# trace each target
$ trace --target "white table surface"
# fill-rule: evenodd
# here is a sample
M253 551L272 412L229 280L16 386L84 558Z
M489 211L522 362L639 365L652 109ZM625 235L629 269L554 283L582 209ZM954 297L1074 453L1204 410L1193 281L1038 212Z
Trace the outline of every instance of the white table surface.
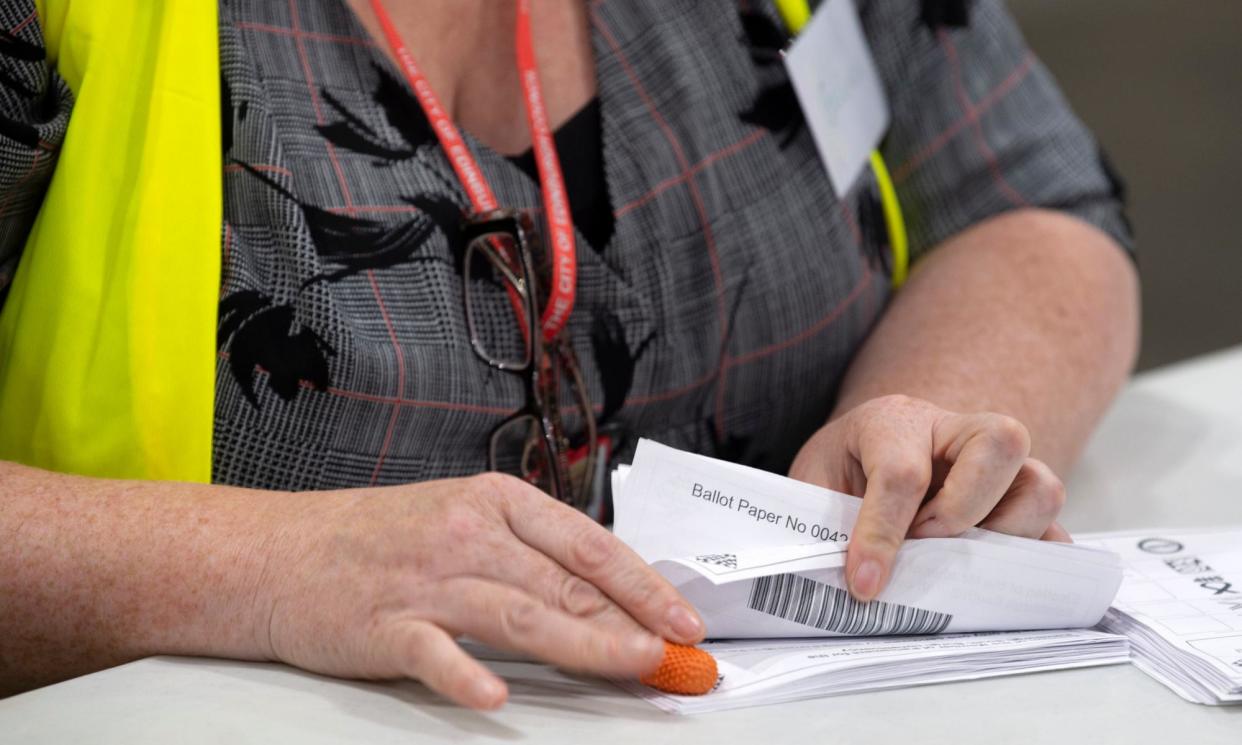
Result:
M1066 671L862 694L689 717L668 716L605 683L569 677L535 664L494 663L511 685L511 702L499 713L481 714L454 708L415 683L373 684L337 681L277 665L155 657L0 701L0 743L53 744L277 743L546 742L597 745L614 742L693 744L801 740L810 743L989 743L1141 743L1242 744L1242 707L1207 707L1188 703L1128 665ZM1072 531L1137 528L1242 525L1242 351L1241 347L1139 376L1110 412L1069 484L1071 498L1063 520Z

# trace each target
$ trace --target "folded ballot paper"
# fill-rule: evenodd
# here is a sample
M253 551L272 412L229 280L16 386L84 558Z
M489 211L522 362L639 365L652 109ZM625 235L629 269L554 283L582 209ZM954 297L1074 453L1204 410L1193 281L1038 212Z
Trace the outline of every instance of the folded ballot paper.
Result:
M1028 540L973 528L959 538L909 540L900 549L889 584L876 600L862 605L849 596L843 574L846 548L862 500L766 472L680 451L643 439L630 466L613 472L614 532L672 582L703 614L710 642L703 646L716 656L722 676L715 690L702 698L667 695L631 684L626 686L664 710L691 713L858 691L1128 661L1128 646L1124 637L1093 630L1115 596L1123 575L1118 555L1109 550Z
M1134 664L1189 701L1206 704L1242 704L1242 527L1199 531L1143 531L1079 536L1081 543L1120 553L1126 571L1120 592L1100 627L1130 638Z

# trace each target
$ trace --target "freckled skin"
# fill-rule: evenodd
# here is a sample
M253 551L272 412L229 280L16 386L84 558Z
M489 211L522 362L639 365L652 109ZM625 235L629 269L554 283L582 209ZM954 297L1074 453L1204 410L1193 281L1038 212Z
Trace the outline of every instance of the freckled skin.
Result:
M516 478L492 474L399 487L293 494L196 485L95 480L60 475L0 462L0 539L0 693L12 693L149 655L177 654L280 661L325 674L364 678L417 678L459 704L492 709L505 699L505 685L457 646L452 638L463 633L498 647L517 650L569 669L618 677L638 677L659 665L665 637L693 644L702 637L702 623L675 590L621 542L588 518Z
M0 596L5 612L0 614L0 693L10 693L159 652L194 654L201 638L210 637L224 656L257 660L247 589L252 596L264 557L260 527L271 512L252 491L173 484L145 484L76 478L0 463Z

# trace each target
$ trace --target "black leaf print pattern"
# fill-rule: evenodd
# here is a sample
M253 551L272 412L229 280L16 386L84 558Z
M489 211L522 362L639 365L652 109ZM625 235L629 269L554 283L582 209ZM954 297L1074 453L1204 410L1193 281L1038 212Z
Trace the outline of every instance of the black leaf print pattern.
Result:
M286 186L249 164L233 158L231 162L299 206L318 257L334 268L311 277L298 289L298 295L320 282L336 282L368 270L382 270L406 263L426 261L453 262L440 256L418 255L437 229L446 238L452 255L458 256L463 209L448 196L428 195L402 199L419 213L412 219L393 224L344 215L302 202ZM241 290L225 297L219 306L218 349L229 354L230 372L252 406L259 407L254 380L256 366L268 372L270 388L285 401L292 401L304 384L321 391L331 385L328 358L337 352L313 330L297 325L294 304L276 304L273 298L253 290ZM376 167L414 157L419 146L435 138L423 114L410 108L412 100L400 84L377 65L379 83L373 97L391 126L399 133L403 142L395 146L325 90L321 98L340 116L340 121L316 128L327 140L342 148L377 158ZM246 102L234 110L232 89L222 81L223 143L226 154L234 143L236 122L246 119Z
M279 193L298 204L303 213L317 253L325 262L340 265L339 269L312 277L303 285L303 289L321 281L335 282L369 269L384 269L408 262L422 260L443 260L436 257L415 257L416 253L425 246L433 231L439 229L445 236L455 254L459 235L462 213L459 207L448 198L437 196L422 196L403 200L420 210L421 217L394 225L339 214L300 202L290 191L273 179L247 164L238 161L238 165Z
M0 114L0 134L32 149L39 148L40 138L36 128L23 122L18 122Z
M790 36L764 13L745 12L740 15L744 36L743 41L749 48L752 59L763 76L773 81L761 89L753 105L740 114L740 119L745 123L765 129L774 135L780 135L779 147L783 149L789 145L804 126L805 118L792 84L783 71L782 52L789 42Z
M335 350L311 329L296 325L294 308L290 305L276 305L270 296L252 290L244 290L230 294L220 304L218 327L218 344L221 350L228 349L230 371L246 398L256 408L260 407L254 387L257 366L268 372L270 389L285 401L292 401L304 382L320 392L331 385L327 357L336 355Z
M24 82L13 75L6 69L0 69L0 84L9 89L14 91L27 98L33 98L37 96L37 91L30 87Z
M0 30L0 55L27 62L36 62L43 61L46 57L46 50L40 46L20 39L9 32Z
M374 97L375 102L381 107L389 124L400 133L412 150L436 140L436 135L422 109L415 106L415 99L405 86L392 76L382 66L374 65L379 81Z
M743 122L766 129L774 135L780 134L779 147L783 149L789 146L804 124L804 114L792 85L786 84L779 84L763 89L758 96L752 108L741 113L740 117Z
M770 19L765 13L743 12L740 16L746 43L750 47L752 58L755 62L765 64L780 60L781 51L787 46L790 40L789 34Z
M600 308L594 313L591 335L591 342L597 368L600 372L604 395L601 413L597 417L597 425L602 427L621 409L632 387L637 362L655 336L653 331L631 352L626 339L624 326L616 314L606 308Z
M388 165L388 161L398 161L413 157L414 150L407 147L393 148L383 143L381 136L368 125L350 112L334 97L327 91L322 91L322 98L345 120L315 127L320 134L335 145L342 148L381 159L376 165Z
M221 72L221 87L222 143L223 151L226 155L231 151L235 138L235 128L237 123L245 121L248 113L248 102L243 100L234 107L234 98L227 77Z
M941 27L963 28L969 25L969 7L968 0L922 0L921 5L920 20L927 29L934 31Z
M401 135L402 145L395 147L387 143L381 135L352 112L327 90L321 91L322 98L341 117L341 121L316 127L321 135L338 147L378 158L375 166L387 166L393 162L413 158L419 147L434 138L434 133L422 112L412 109L410 97L402 86L380 66L374 65L380 81L372 97L383 112L388 123Z
M226 296L219 305L218 348L229 353L230 372L253 407L260 407L253 383L256 365L267 371L271 389L284 400L292 401L304 383L317 390L325 390L331 383L328 358L337 352L313 330L297 325L294 304L276 304L271 297L253 290L241 290ZM232 160L239 167L297 205L302 212L316 250L323 262L340 267L314 276L303 283L298 295L319 282L335 282L370 269L384 269L410 262L427 261L451 262L441 256L416 256L437 229L442 232L456 255L462 217L461 208L448 198L433 195L403 199L420 212L415 218L394 225L343 215L300 202L290 190L246 162Z
M27 63L43 61L47 56L44 48L35 44L21 40L8 31L0 30L0 56ZM32 149L38 148L40 143L39 132L34 126L0 115L0 134ZM13 91L27 98L35 98L39 93L7 70L0 70L0 84Z
M862 189L858 199L858 224L865 258L872 269L880 272L884 275L891 275L892 269L890 259L891 252L889 236L882 203L874 188L869 185Z

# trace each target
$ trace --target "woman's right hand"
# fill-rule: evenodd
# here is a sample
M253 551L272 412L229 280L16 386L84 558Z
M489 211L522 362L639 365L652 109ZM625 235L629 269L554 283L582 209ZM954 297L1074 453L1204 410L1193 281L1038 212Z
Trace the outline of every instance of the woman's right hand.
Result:
M516 478L495 474L393 487L287 495L289 510L269 545L271 554L255 597L259 642L268 657L328 675L364 678L415 678L459 704L485 710L501 705L508 694L504 683L453 641L461 634L499 648L520 652L567 669L615 677L636 677L656 669L663 656L663 637L679 643L696 644L705 632L700 618L678 592L623 543L587 517Z

